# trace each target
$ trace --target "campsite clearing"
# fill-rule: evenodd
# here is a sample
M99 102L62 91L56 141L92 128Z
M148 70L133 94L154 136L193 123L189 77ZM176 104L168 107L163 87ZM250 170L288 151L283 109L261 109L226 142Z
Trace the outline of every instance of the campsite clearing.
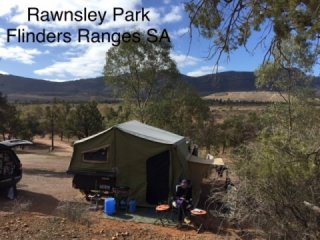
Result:
M17 152L22 162L24 171L23 179L18 185L18 199L14 201L8 201L0 197L0 239L113 239L146 239L240 239L234 230L226 231L218 235L208 232L197 235L194 230L179 230L174 227L163 227L150 224L146 224L112 220L101 217L101 212L88 212L84 215L80 214L84 209L88 209L89 205L78 191L72 188L72 178L65 173L68 167L70 161L72 149L69 144L56 140L56 150L53 152L48 152L50 140L37 138L35 141L36 145L32 148ZM60 206L78 206L75 211L59 211Z

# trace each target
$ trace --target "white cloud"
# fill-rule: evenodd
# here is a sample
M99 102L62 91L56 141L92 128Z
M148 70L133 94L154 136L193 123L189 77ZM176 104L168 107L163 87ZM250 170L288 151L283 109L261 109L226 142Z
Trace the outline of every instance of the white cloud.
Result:
M178 31L176 32L178 36L181 36L186 34L189 33L189 28L187 27L185 28L178 29Z
M76 49L72 48L68 51L66 51L64 55L68 60L57 62L51 65L44 68L35 70L34 73L38 75L43 76L49 77L53 79L61 79L72 78L85 78L101 76L105 62L105 54L111 46L111 44L102 43L100 44L93 44L95 45L85 44L81 46ZM180 69L184 67L193 66L197 65L201 60L201 59L195 57L173 52L170 55L176 62Z
M117 21L110 20L110 19L101 25L96 27L98 28L98 29L110 31L112 29L120 29L123 31L131 31L135 29L146 30L152 27L158 27L161 22L161 16L157 8L145 8L145 12L149 11L148 16L150 18L150 22L145 20L146 21L127 21L123 18L117 19Z
M181 20L184 12L183 5L173 6L168 5L162 8L154 8L156 7L145 8L145 11L149 11L150 22L140 20L133 22L125 21L122 16L114 22L112 18L112 12L114 7L122 7L125 11L132 10L139 10L143 7L142 0L80 0L58 0L50 1L30 0L26 1L16 0L0 1L0 18L6 25L30 31L36 32L43 28L49 31L58 32L69 31L73 33L80 27L88 28L92 31L103 32L115 32L132 31L137 29L144 30L151 28L160 28L162 24L176 22ZM6 30L0 27L0 55L2 58L26 64L31 64L40 59L38 56L45 54L43 60L49 66L33 69L35 74L59 81L68 78L84 78L98 76L102 74L103 68L105 61L105 53L111 47L111 43L91 44L74 42L68 43L57 43L38 45L27 44L25 45L14 43L6 44ZM89 11L107 11L107 19L102 25L92 22L86 22L76 23L69 20L60 22L38 22L33 19L28 23L28 7L37 7L41 11L83 11L85 7ZM195 66L201 59L176 53L171 55L177 63L179 68L187 66ZM183 29L179 29L176 34L182 34L187 30ZM164 4L169 4L174 1L168 0L164 0Z
M38 50L34 48L32 49L25 49L21 47L17 46L13 46L15 47L0 47L0 55L2 59L11 60L19 62L26 64L32 64L34 63L34 59L36 56L41 54L41 51Z
M180 21L182 18L183 10L183 6L179 5L181 6L174 6L172 7L170 12L164 16L163 20L161 21L164 23L168 23Z
M30 27L26 25L20 25L15 28L17 29L24 30L26 32L32 31L32 29L30 29Z
M103 67L105 63L105 54L111 46L111 44L102 43L100 44L84 46L84 51L76 56L69 57L67 60L55 63L50 66L46 67L42 69L35 70L34 73L41 76L53 76L59 79L65 79L70 76L73 78L85 78L101 76L103 72Z
M6 41L6 35L5 37L6 31L6 30L2 28L0 28L0 47L4 46Z
M0 74L5 75L9 75L9 73L4 71L0 70Z
M64 82L76 80L78 79L67 79L69 80L61 79L44 79L44 80L52 82Z
M186 74L189 76L196 77L201 76L218 72L224 71L226 70L225 67L221 66L203 66L198 69L193 71L191 71Z
M56 47L72 47L80 44L75 41L68 43L61 41L60 42L56 41L57 42L43 44L47 47L55 48Z
M197 65L200 61L200 59L198 58L187 55L171 52L170 56L177 64L179 69L184 67Z
M6 40L5 30L0 28L0 55L1 59L10 60L20 62L26 64L33 64L34 62L34 58L39 55L43 53L42 52L35 48L26 49L19 46L5 46Z
M189 32L189 28L187 27L183 28L181 28L175 31L171 32L170 31L170 36L174 39L180 38L187 35Z

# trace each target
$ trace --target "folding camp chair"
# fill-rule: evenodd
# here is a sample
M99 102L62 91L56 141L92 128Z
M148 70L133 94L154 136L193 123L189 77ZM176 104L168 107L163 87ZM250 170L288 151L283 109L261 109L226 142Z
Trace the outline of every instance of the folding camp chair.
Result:
M200 234L200 232L203 228L204 227L203 223L205 220L206 214L207 216L207 211L203 210L204 209L200 209L194 208L196 209L191 210L191 214L194 218L198 218L200 222L200 224L198 228L196 229L198 234L199 232Z
M160 222L162 226L165 226L165 223L169 224L170 221L169 220L168 215L170 211L170 206L167 204L159 204L161 205L157 205L155 209L157 214L157 218L155 222L154 223L156 224Z

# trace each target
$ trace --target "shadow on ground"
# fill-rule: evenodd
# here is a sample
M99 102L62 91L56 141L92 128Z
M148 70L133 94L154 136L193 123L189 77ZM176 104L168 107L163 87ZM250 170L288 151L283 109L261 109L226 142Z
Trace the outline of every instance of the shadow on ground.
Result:
M42 214L49 215L53 214L57 207L59 203L59 200L55 198L50 195L34 192L23 190L19 190L18 193L18 197L14 200L9 200L4 197L0 196L0 211L14 212L25 211L40 213Z
M137 208L136 212L132 213L127 212L124 210L118 210L115 214L110 216L104 213L103 214L104 218L105 218L124 221L131 221L139 223L147 223L152 224L156 223L161 224L159 220L160 215L156 213L155 209L153 208L140 207L138 208ZM166 225L176 225L177 223L177 218L176 216L172 217L171 212L169 212L165 215L161 216L165 222Z
M69 175L64 171L55 171L40 169L24 169L23 172L24 174L29 175L36 175L46 177L51 177L68 178L72 178L73 176L74 175Z

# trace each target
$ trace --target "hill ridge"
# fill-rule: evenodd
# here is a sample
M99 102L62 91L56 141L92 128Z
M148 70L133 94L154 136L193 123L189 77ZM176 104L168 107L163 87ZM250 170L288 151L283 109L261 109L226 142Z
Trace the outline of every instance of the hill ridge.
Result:
M62 82L55 82L47 80L24 77L12 75L0 75L0 92L8 96L9 101L32 102L36 101L41 102L47 102L55 98L68 101L86 101L94 98L99 101L113 100L112 89L110 86L106 86L103 77L74 80ZM182 81L190 85L202 96L206 96L214 93L223 92L234 92L253 91L257 90L255 86L255 77L254 72L246 71L227 71L214 74L209 74L197 77L193 77L181 74ZM317 89L320 85L320 84L316 84Z

